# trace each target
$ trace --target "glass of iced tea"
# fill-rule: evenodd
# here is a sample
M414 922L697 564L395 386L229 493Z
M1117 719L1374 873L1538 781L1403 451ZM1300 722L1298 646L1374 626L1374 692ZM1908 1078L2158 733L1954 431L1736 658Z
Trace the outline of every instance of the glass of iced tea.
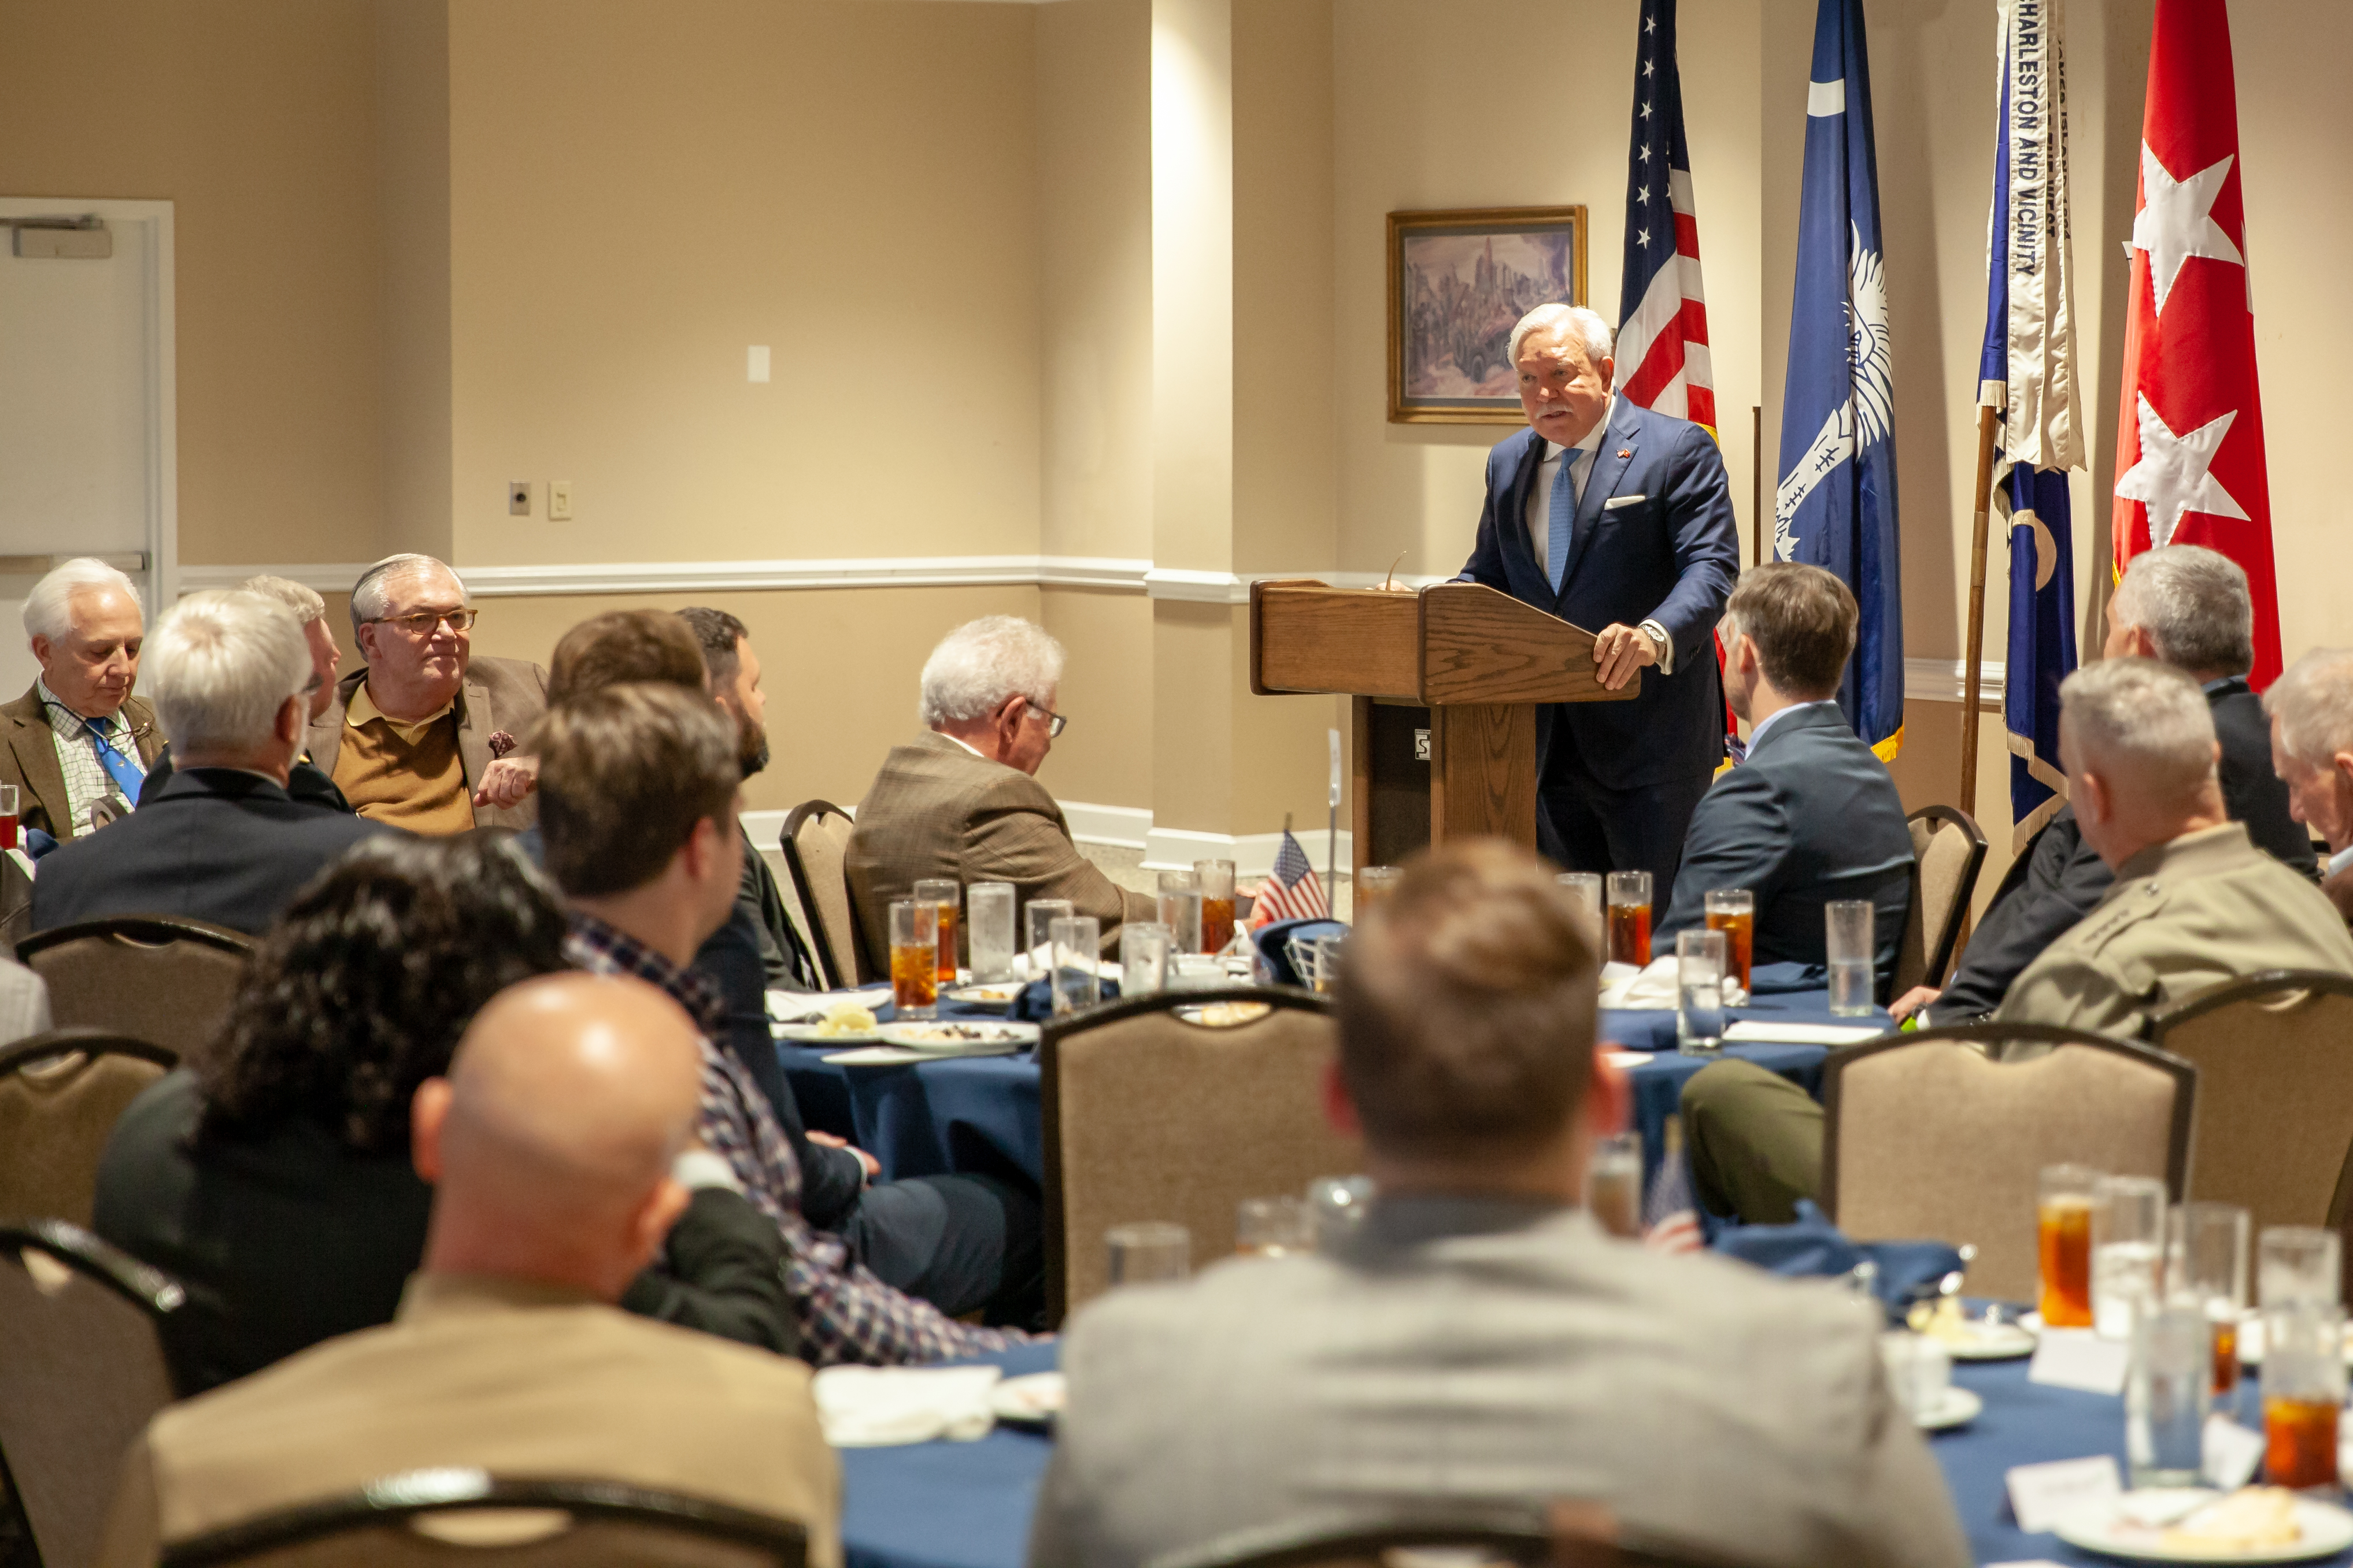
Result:
M2053 1328L2090 1328L2094 1322L2091 1289L2091 1238L2094 1189L2103 1173L2077 1164L2045 1166L2039 1173L2037 1218L2040 1274L2040 1311L2045 1325Z
M1200 952L1219 954L1232 942L1235 925L1235 862L1223 859L1206 859L1194 862L1194 871L1198 879L1201 898L1200 931Z
M1609 872L1606 884L1608 906L1608 961L1647 966L1651 959L1652 876L1649 871Z
M0 784L0 850L14 849L19 847L19 823L18 785Z
M1706 929L1725 932L1727 951L1727 972L1744 993L1749 989L1754 940L1755 901L1753 891L1744 889L1711 889L1704 894L1704 917Z
M1356 873L1352 888L1352 919L1361 919L1366 912L1391 894L1405 874L1402 868L1392 866L1366 866Z
M1242 1199L1237 1207L1236 1252L1240 1256L1281 1257L1316 1250L1316 1215L1303 1197L1285 1196Z
M2346 1395L2343 1309L2332 1304L2303 1301L2263 1310L2264 1351L2261 1381L2266 1445L2265 1472L2268 1482L2294 1489L2336 1487L2338 1477L2338 1421Z
M935 1016L938 988L938 903L929 899L893 900L889 907L891 968L894 1004L902 1019L927 1019Z
M944 989L956 983L958 958L957 926L962 890L959 883L950 879L927 879L914 881L911 895L913 900L932 900L938 909L937 950L937 984Z
M1633 1240L1641 1236L1642 1146L1640 1133L1629 1131L1597 1140L1587 1173L1585 1207L1610 1235Z
M2197 1201L2176 1206L2168 1213L2164 1290L2168 1300L2194 1305L2202 1310L2208 1324L2213 1394L2223 1399L2235 1394L2239 1380L2238 1325L2246 1305L2251 1226L2249 1211L2234 1205Z

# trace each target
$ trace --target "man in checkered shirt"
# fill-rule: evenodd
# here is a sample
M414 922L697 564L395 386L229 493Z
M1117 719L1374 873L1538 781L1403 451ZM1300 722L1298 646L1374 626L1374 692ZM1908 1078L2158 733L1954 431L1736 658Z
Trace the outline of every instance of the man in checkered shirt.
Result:
M540 819L547 868L575 906L571 957L586 970L632 974L664 989L705 1025L698 1139L723 1160L748 1199L777 1225L786 1242L786 1289L800 1322L803 1355L817 1364L925 1363L991 1352L1024 1339L1020 1332L967 1326L882 1282L851 1258L841 1237L812 1228L801 1215L798 1165L764 1097L745 1070L708 1039L716 996L689 966L701 944L732 912L740 877L735 727L702 694L659 684L610 687L557 705L540 722L530 743L540 761Z
M132 809L163 742L150 704L132 695L143 636L139 588L121 571L93 558L78 558L58 566L37 584L24 604L24 626L42 674L21 699L0 705L0 783L17 786L22 826L45 831L61 842L90 832L94 806L107 821Z

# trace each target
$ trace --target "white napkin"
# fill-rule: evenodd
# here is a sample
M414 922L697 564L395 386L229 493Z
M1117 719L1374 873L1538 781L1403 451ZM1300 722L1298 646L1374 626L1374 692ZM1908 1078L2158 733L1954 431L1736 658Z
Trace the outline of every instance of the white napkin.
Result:
M887 988L877 987L811 994L770 990L765 993L767 1015L773 1022L784 1023L820 1021L833 1006L846 1002L871 1008L888 1004L892 996Z
M974 1441L987 1436L995 1423L989 1396L1002 1374L997 1367L892 1368L844 1365L823 1369L812 1381L826 1440L836 1447L900 1446L935 1440Z
M1600 973L1599 1007L1611 1010L1672 1010L1677 1006L1677 957L1669 952L1641 970L1627 963L1606 963ZM1743 1005L1749 998L1734 977L1726 975L1722 983L1725 1005Z

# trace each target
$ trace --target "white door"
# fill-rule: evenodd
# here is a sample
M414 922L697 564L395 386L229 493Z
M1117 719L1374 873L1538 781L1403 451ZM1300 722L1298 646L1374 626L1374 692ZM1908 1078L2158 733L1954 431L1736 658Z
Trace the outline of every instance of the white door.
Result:
M54 561L75 555L100 555L129 572L145 595L149 622L173 592L176 574L171 203L0 197L0 700L14 700L37 672L21 629L22 603L33 582ZM9 225L26 218L95 218L104 225L105 246L92 245L87 234L59 245L54 234ZM106 257L38 254L110 249Z

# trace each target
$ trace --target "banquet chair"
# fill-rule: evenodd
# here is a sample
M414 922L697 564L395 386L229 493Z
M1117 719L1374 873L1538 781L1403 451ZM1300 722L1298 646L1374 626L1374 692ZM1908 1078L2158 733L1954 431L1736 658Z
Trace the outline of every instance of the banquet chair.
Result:
M1517 1568L1729 1568L1729 1564L1664 1542L1624 1541L1608 1507L1588 1502L1559 1502L1546 1510L1504 1509L1483 1510L1456 1519L1418 1516L1391 1522L1340 1530L1257 1529L1151 1559L1145 1568L1480 1568L1508 1564Z
M0 1228L0 1453L42 1562L58 1566L95 1562L122 1457L151 1419L174 1395L159 1336L185 1298L178 1284L76 1226L44 1219Z
M1105 1230L1133 1221L1173 1221L1187 1227L1197 1266L1233 1251L1237 1206L1244 1198L1301 1193L1314 1177L1352 1174L1361 1168L1362 1142L1331 1129L1323 1112L1322 1079L1337 1044L1327 999L1297 990L1231 987L1148 994L1048 1022L1039 1047L1048 1318L1051 1325L1108 1287ZM1248 1020L1223 1026L1187 1020L1179 1011L1231 1003L1263 1007Z
M0 1220L47 1215L84 1226L90 1224L100 1158L115 1122L131 1100L176 1065L177 1055L167 1048L107 1030L60 1029L0 1048Z
M804 1524L681 1494L592 1479L501 1479L477 1468L452 1467L390 1475L342 1496L302 1504L166 1544L160 1556L164 1568L804 1568L807 1542Z
M188 918L133 915L111 917L58 927L26 937L16 946L17 956L47 982L56 1026L104 1028L172 1049L184 1060L202 1054L228 1012L256 946L243 932Z
M1890 993L1896 997L1916 986L1939 984L1948 971L1962 924L1987 854L1987 839L1968 815L1950 806L1931 804L1905 817L1915 856L1910 905Z
M2198 1067L2200 1087L2191 1131L2189 1197L2246 1206L2256 1230L2279 1225L2345 1226L2353 1210L2353 978L2324 972L2272 971L2219 983L2155 1014L2150 1025L2153 1043Z
M856 986L861 978L863 949L854 900L850 897L843 865L853 820L839 807L823 800L810 800L790 810L780 831L780 849L803 911L821 940L813 944L829 990Z
M1854 1240L1934 1239L1978 1248L1968 1277L1971 1294L2012 1300L2031 1300L2036 1284L2036 1178L2043 1166L2070 1162L2111 1173L2161 1177L2175 1202L2184 1193L2198 1068L2164 1050L2073 1029L2026 1024L1985 1023L1899 1034L1831 1054L1825 1062L1821 1207ZM1997 1047L2046 1047L1997 1061Z

